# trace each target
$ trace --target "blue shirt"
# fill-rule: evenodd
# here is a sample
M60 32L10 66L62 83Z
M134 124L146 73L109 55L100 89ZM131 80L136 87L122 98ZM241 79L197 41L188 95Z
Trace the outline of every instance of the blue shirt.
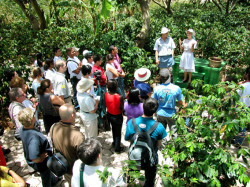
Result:
M159 105L158 109L157 110L157 115L165 117L172 117L172 115L176 113L175 107L176 103L176 100L181 101L183 97L183 96L181 93L181 88L178 86L171 83L167 83L169 84L162 84L158 86L154 89L153 95L152 97L156 99L158 101Z
M161 123L159 123L156 129L152 132L150 136L151 136L154 147L157 153L158 148L157 145L157 141L160 140L161 140L167 136L167 133L164 127ZM155 120L151 117L148 118L142 117L141 116L135 119L135 120L139 130L142 131L146 131L150 129L153 125L155 122ZM132 119L128 121L126 130L125 139L126 140L132 140L132 138L135 133L135 131L132 123ZM146 127L143 127L144 126Z
M29 165L33 167L36 165L32 160L39 158L42 153L46 152L50 155L52 152L48 141L46 137L40 132L34 129L26 129L22 127L21 127L20 131L20 135L23 145L24 155L26 160L28 164ZM41 163L38 164L41 165L45 165L46 168L47 159L46 159Z
M143 82L137 81L135 78L134 83L134 87L138 88L140 91L140 96L143 97L147 96L147 93L148 95L151 91L151 88L149 84Z

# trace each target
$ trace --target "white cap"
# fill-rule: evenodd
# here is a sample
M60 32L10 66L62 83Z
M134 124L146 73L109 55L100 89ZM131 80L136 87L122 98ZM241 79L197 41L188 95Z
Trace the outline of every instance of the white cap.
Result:
M164 34L169 32L171 30L165 27L164 26L161 30L161 34Z
M191 32L193 37L194 35L195 37L195 31L192 29L190 29L185 32Z

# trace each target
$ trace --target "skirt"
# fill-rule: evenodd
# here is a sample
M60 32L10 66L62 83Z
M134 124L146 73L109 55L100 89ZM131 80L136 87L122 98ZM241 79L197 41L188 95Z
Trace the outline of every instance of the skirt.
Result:
M195 72L194 57L194 56L192 52L184 52L181 57L180 64L180 69L182 69L186 72Z

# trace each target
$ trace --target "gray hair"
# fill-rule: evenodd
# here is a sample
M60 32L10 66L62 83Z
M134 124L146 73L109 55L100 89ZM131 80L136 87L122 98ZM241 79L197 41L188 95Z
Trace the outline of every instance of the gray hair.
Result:
M11 101L16 101L16 98L21 96L21 93L22 89L20 88L12 88L9 92L9 96Z
M59 60L55 62L55 68L57 71L61 68L59 67L63 67L65 63L63 60Z

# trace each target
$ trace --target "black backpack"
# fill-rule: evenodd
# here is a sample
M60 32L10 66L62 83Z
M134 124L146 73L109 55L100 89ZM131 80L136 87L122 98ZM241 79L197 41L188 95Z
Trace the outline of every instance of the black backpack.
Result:
M157 128L158 124L158 122L155 122L151 128L147 131L140 131L137 126L134 118L133 117L132 122L133 126L135 131L135 133L131 141L131 144L129 150L128 156L130 160L132 160L136 161L136 167L143 170L153 166L156 165L156 155L152 140L150 136L151 133Z

